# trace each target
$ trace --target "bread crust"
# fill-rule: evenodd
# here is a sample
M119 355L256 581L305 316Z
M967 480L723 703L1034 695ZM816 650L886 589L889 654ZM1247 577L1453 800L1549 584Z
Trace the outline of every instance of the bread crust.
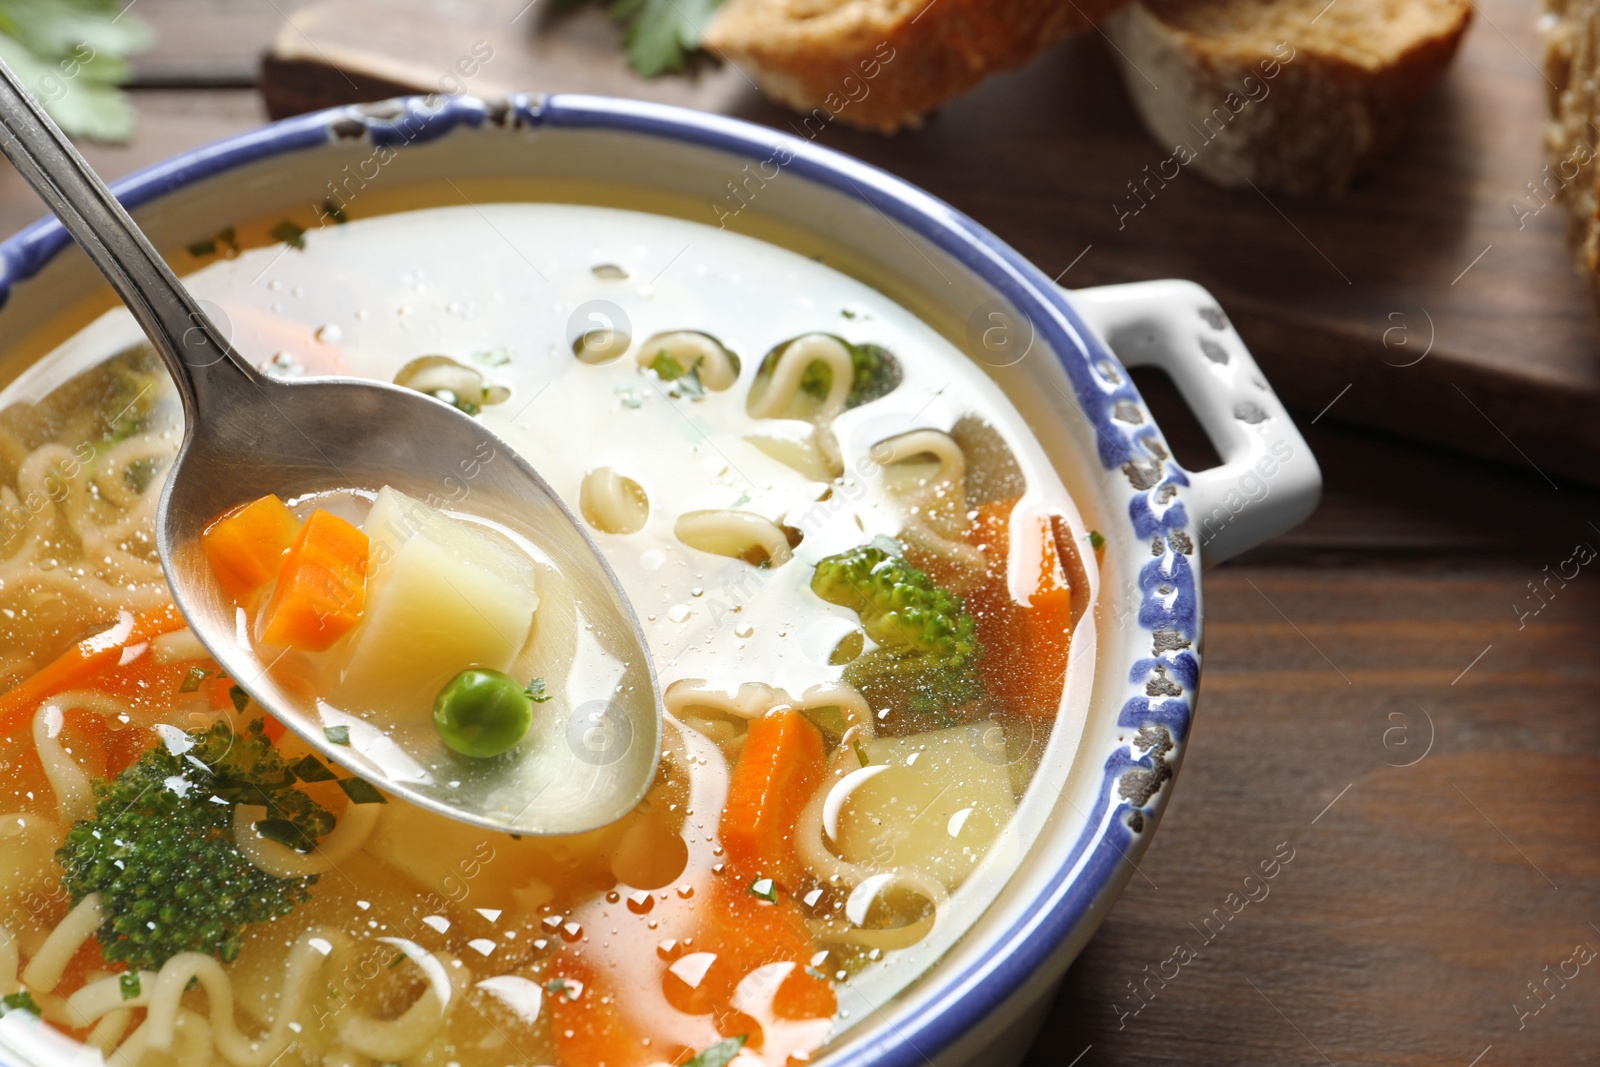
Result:
M838 122L884 132L921 124L928 111L979 82L990 72L1019 65L1072 32L1083 30L1122 0L739 0L727 0L707 30L706 45L751 75L770 97L808 115L807 122Z
M1178 15L1163 12L1147 0L1136 0L1112 14L1102 26L1117 49L1125 83L1150 134L1166 148L1186 147L1187 166L1226 188L1250 185L1298 196L1340 193L1378 161L1402 136L1411 110L1446 70L1472 17L1469 0L1417 0L1420 17L1406 21L1402 37L1384 41L1381 50L1354 48L1310 28L1298 33L1279 7L1273 27L1250 27L1248 17L1235 10L1231 19L1207 18L1207 6L1228 4L1231 0L1199 0ZM1306 6L1305 20L1314 24L1320 1ZM1282 42L1267 40L1282 31Z

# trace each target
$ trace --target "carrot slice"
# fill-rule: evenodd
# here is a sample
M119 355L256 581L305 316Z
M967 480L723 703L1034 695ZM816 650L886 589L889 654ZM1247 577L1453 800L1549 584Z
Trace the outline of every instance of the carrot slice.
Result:
M48 697L74 687L120 661L125 650L144 643L162 634L181 629L186 623L174 604L167 604L140 616L124 613L120 621L108 630L79 642L43 668L0 696L0 735L9 734Z
M559 977L547 983L545 1003L549 1006L553 1037L559 1060L565 1067L637 1067L677 1059L657 1042L648 1045L622 1009L627 998L620 998L594 971L575 955L569 954L560 959L554 968Z
M802 869L792 844L796 821L825 773L825 749L820 731L800 712L789 707L772 712L751 723L746 744L732 775L720 833L729 859L737 866L771 879L791 892L797 888Z
M232 510L213 522L201 534L201 545L214 572L225 589L237 600L265 585L277 575L283 562L283 555L293 543L301 523L277 496L269 494L251 503Z
M986 655L979 665L987 688L1022 714L1053 719L1059 705L1069 652L1072 621L1072 592L1049 521L1042 519L1034 541L1039 548L1021 562L1028 570L1017 584L1028 602L1024 604L1014 598L1008 570L1013 536L1028 531L1012 531L1011 520L1015 499L981 504L971 535L973 542L986 550L990 563L988 578L968 599Z
M277 582L263 614L262 640L269 644L311 651L324 651L359 622L364 606L370 538L358 528L326 511L318 510L307 520L290 547Z
M807 928L804 913L789 895L780 893L772 903L751 891L752 874L731 863L711 886L710 909L694 934L693 949L715 955L701 980L692 990L669 973L666 995L681 1010L696 1013L712 1012L721 1017L735 1013L734 1003L741 983L759 968L772 964L793 964L776 987L769 991L771 1013L779 1019L796 1020L832 1017L838 1005L832 985L809 970L811 957L818 949Z

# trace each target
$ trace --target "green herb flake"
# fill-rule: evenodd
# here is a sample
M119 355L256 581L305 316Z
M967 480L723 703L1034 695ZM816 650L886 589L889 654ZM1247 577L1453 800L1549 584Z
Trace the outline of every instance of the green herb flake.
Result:
M344 206L333 200L324 200L322 207L326 216L333 219L335 223L341 225L347 222L348 218Z
M15 993L0 997L0 1016L16 1011L24 1011L37 1016L41 1014L40 1010L31 993L25 989Z
M138 998L142 992L142 987L140 974L134 970L120 975L118 984L122 1000L132 1000Z
M860 766L864 767L868 765L870 761L863 745L859 738L852 740L852 747L858 759Z
M200 689L201 685L210 674L209 670L199 667L192 667L186 672L178 689L179 693L191 693L196 692Z
M288 768L302 782L319 782L335 780L337 776L325 765L313 755L308 754Z
M286 819L268 819L255 822L254 829L262 837L298 851L309 851L314 844L294 823Z
M199 258L214 255L218 249L214 237L188 244L185 249L192 257Z
M547 692L546 683L542 676L532 679L525 688L526 695L535 703L542 703L552 699L552 695Z
M511 363L511 357L506 349L496 349L477 352L470 357L474 362L487 366L503 366Z
M672 391L673 395L685 397L693 401L698 401L706 397L706 391L698 373L698 365L689 370L685 375L677 380Z
M350 729L347 725L325 727L324 732L326 739L333 744L347 746L351 744Z
M338 780L338 785L353 804L383 804L387 802L385 797L377 789L364 779L356 778L346 778Z
M663 381L674 381L682 377L685 373L684 368L672 354L663 348L652 360L647 366Z
M242 714L246 707L250 703L250 698L246 692L237 685L233 685L229 691L229 698L236 712Z
M758 877L751 882L748 890L750 894L770 903L776 903L778 896L776 884L770 877Z
M808 976L821 981L829 981L828 976L823 972L812 966L808 966L804 971Z
M1105 539L1098 531L1092 530L1088 534L1090 545L1093 550L1098 551L1105 545Z
M405 961L406 957L403 953L397 955L386 964L386 969L393 969L395 968Z
M269 236L298 250L304 250L306 246L304 238L306 230L290 220L285 219L269 230Z
M726 1067L738 1054L748 1040L748 1035L740 1035L735 1037L728 1038L704 1049L684 1064L683 1067Z

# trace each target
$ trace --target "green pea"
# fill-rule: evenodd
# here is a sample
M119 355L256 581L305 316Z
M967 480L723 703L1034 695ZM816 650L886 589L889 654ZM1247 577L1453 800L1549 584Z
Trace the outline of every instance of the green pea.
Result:
M510 750L527 734L532 720L532 702L523 687L507 674L493 669L472 668L461 672L442 689L434 702L433 719L440 737L452 750L471 757L492 757Z

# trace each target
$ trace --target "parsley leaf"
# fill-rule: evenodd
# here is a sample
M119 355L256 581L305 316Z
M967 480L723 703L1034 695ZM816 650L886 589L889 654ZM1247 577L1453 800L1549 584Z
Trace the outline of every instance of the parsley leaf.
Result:
M135 127L134 111L126 94L116 87L128 78L127 56L149 47L154 38L149 26L117 0L0 0L0 56L67 134L113 144L127 141Z
M702 46L704 31L722 0L597 0L609 8L612 19L623 26L623 42L630 65L641 75L650 77L682 70L689 54L698 50ZM586 0L561 0L560 8L578 7Z

